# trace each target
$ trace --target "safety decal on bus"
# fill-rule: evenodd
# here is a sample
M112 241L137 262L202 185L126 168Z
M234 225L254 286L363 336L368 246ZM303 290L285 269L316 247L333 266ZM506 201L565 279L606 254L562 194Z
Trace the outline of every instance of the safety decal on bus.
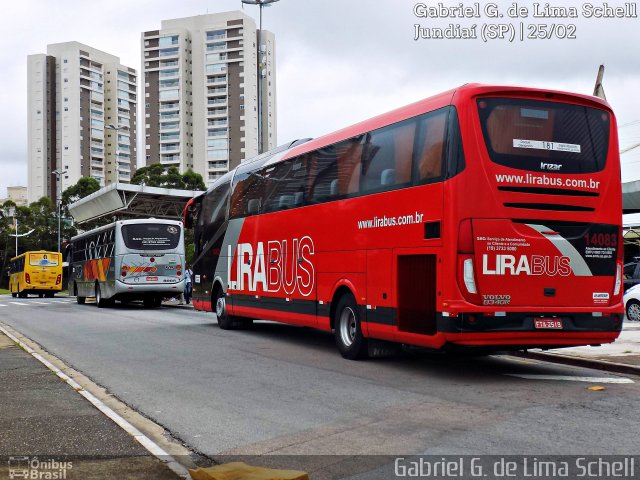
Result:
M260 291L273 293L282 292L288 295L298 293L303 296L309 296L314 288L314 265L311 259L315 251L313 240L307 236L300 238L294 238L290 240L272 240L265 242L258 242L255 248L251 243L238 243L234 256L232 246L228 244L228 262L227 269L228 287L233 290L256 292ZM235 268L232 266L235 258Z

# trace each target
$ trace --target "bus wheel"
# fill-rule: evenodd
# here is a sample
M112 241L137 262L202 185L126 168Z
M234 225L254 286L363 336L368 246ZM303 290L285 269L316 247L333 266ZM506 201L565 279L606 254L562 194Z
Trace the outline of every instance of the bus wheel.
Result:
M81 296L77 296L76 299L77 303L83 305L81 304L85 304L86 298L86 297Z
M359 309L353 295L345 294L339 300L335 312L335 327L334 334L337 347L343 357L353 360L367 357L368 349L367 342L362 333Z
M96 282L95 291L96 304L98 308L104 308L108 306L108 300L103 297L101 291L100 285Z
M163 300L163 296L161 295L159 295L153 298L153 305L156 307L161 307L162 302Z
M25 291L21 291L23 292L19 292L18 295L19 298L27 298L28 296L27 292Z
M143 304L145 308L150 308L154 307L155 303L155 301L154 297L149 296L145 296L143 300Z
M38 296L39 298L43 298L45 296L43 295L45 294L42 293L38 294Z
M248 327L252 322L252 320L230 315L227 312L225 296L221 287L218 287L214 298L213 307L214 312L217 318L219 328L226 330L230 330L244 328Z

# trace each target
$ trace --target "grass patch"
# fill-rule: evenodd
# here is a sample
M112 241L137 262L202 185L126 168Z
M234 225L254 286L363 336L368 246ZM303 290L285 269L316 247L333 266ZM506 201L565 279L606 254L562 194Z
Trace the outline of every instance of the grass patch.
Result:
M10 292L10 291L6 289L1 289L0 287L0 294L9 294Z

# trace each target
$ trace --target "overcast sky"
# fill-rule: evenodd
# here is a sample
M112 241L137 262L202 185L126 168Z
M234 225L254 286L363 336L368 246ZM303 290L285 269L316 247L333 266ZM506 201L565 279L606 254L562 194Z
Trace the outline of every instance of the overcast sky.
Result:
M598 66L602 63L606 66L604 86L609 101L617 115L619 125L640 121L640 19L586 19L582 17L581 2L557 0L551 5L577 6L580 18L562 19L531 18L532 1L526 0L517 3L530 9L530 18L506 21L506 9L513 1L495 1L505 15L503 19L474 18L470 20L417 18L414 14L415 3L438 4L432 1L420 2L405 0L281 0L264 11L263 26L276 34L278 106L278 143L304 137L315 137L377 114L465 83L474 82L536 86L591 94ZM27 185L27 54L46 53L46 44L70 41L77 41L119 56L123 64L140 70L140 32L160 28L160 20L241 9L241 0L54 0L4 1L0 25L5 45L0 52L0 142L0 198L4 197L6 185ZM445 27L452 23L474 24L500 23L520 23L574 24L576 39L531 40L510 42L506 40L414 40L414 23L426 27ZM244 12L258 19L258 7L245 5ZM609 5L624 5L620 0L609 0ZM441 2L447 5L458 5L461 0ZM482 8L488 2L478 2Z

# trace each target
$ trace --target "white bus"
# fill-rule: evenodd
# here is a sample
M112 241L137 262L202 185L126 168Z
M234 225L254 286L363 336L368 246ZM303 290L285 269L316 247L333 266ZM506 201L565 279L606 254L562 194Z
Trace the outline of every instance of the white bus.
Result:
M185 252L182 222L169 220L149 219L136 219L119 221L81 234L71 239L67 252L69 267L69 292L76 296L78 304L84 304L87 297L95 297L97 306L101 308L111 306L116 299L124 303L134 300L143 300L145 307L159 306L165 297L177 297L182 294L185 286Z

